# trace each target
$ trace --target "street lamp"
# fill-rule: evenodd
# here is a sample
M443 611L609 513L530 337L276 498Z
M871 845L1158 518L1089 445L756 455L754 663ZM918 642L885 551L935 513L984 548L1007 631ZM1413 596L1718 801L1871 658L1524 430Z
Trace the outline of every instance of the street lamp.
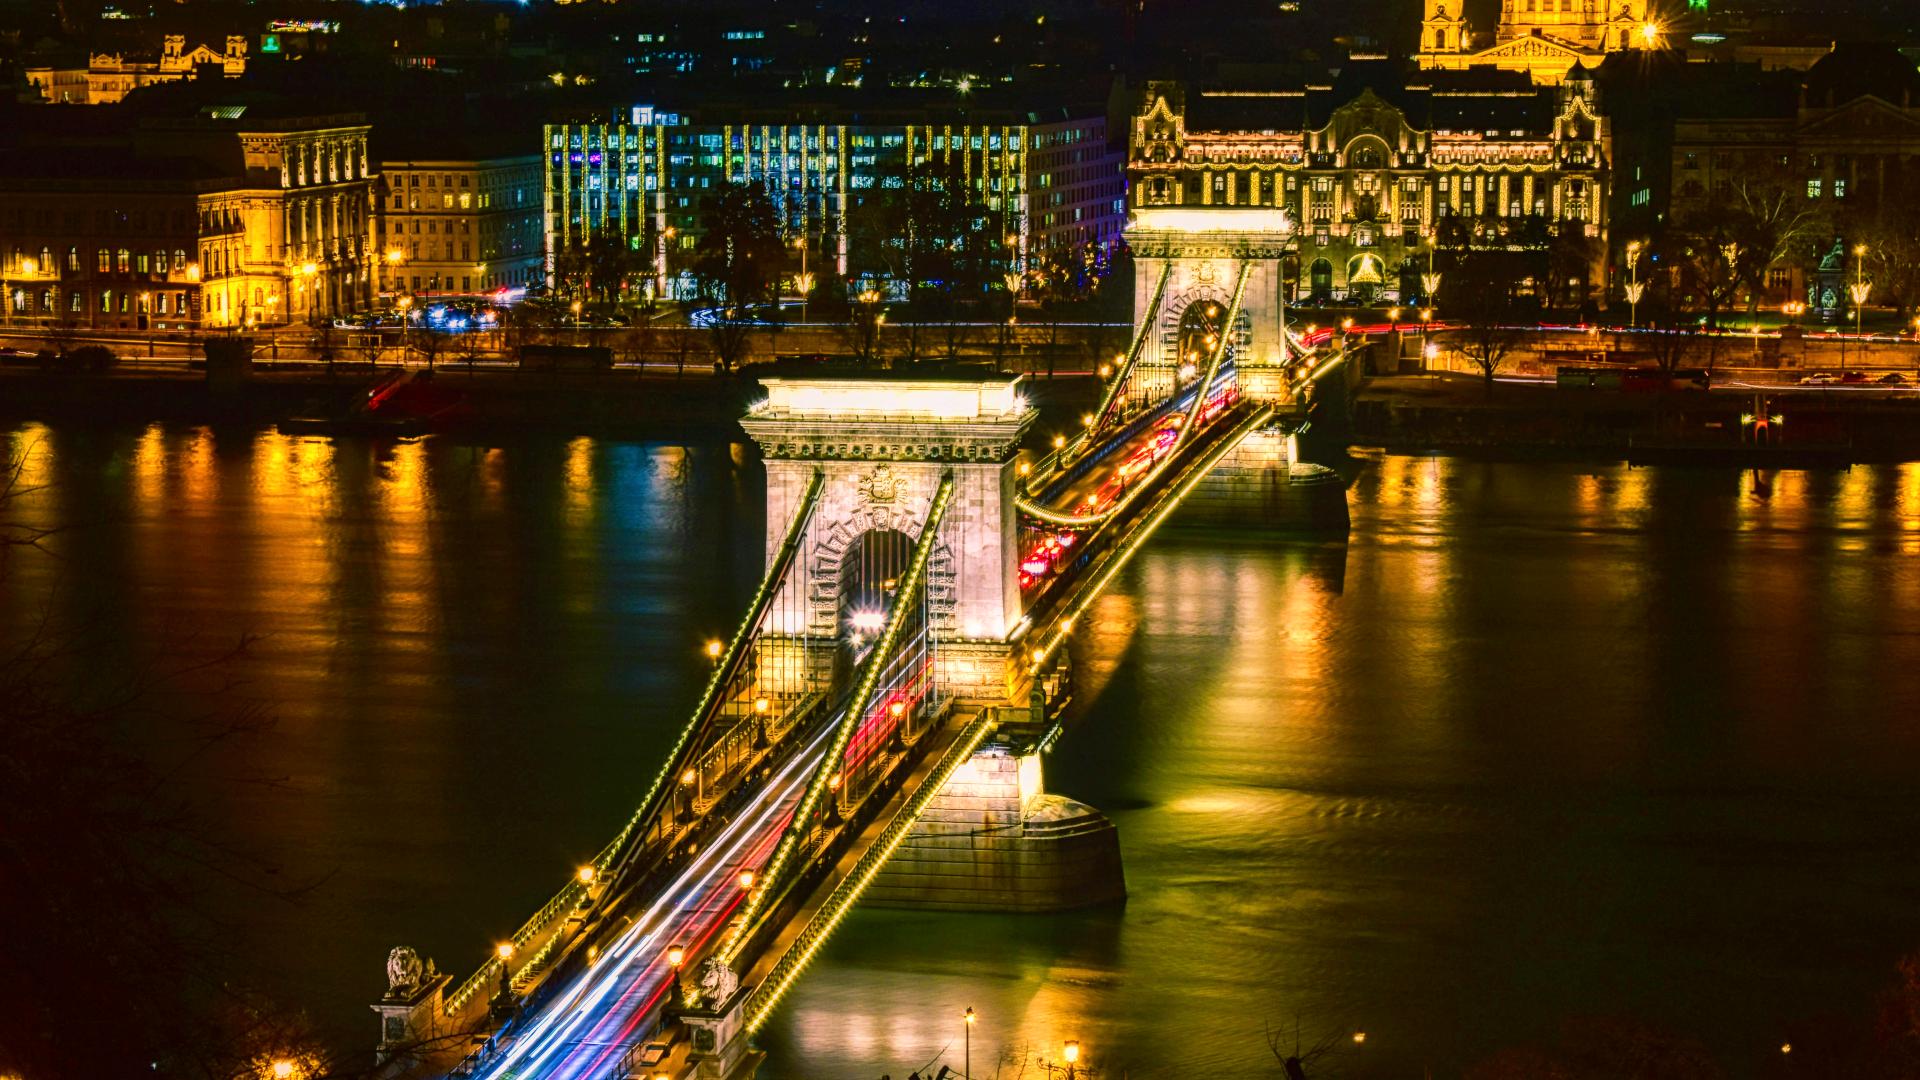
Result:
M1856 336L1862 334L1864 307L1871 292L1872 284L1864 278L1864 259L1868 251L1868 246L1863 243L1856 246L1853 251L1856 258L1856 280L1849 288L1849 293L1855 307L1856 319Z
M674 944L667 950L667 958L671 971L670 998L670 1007L677 1010L685 1005L681 983L681 972L685 959L685 950L680 944Z
M674 227L668 226L662 230L660 236L658 260L656 271L660 279L659 287L655 292L664 299L672 299L672 292L669 286L670 279L668 264L668 253L670 249L670 243L677 231Z
M1639 241L1632 241L1626 247L1629 275L1629 281L1624 292L1630 303L1630 328L1637 328L1637 305L1644 293L1644 285L1637 280L1637 266L1642 246Z
M1067 1074L1068 1080L1074 1080L1076 1073L1076 1067L1080 1054L1080 1050L1078 1042L1074 1040L1066 1040L1063 1049L1063 1058L1067 1064Z
M499 965L500 975L498 996L503 1002L510 999L512 992L510 962L515 953L515 945L510 942L501 942L496 947L495 952Z
M804 232L796 240L795 245L800 253L801 268L795 279L795 286L801 296L802 314L801 321L804 325L806 320L808 300L814 284L814 278L807 268L807 261L809 245L807 236Z
M972 1028L976 1021L976 1015L974 1010L970 1005L963 1014L964 1052L963 1064L964 1068L963 1076L971 1080L970 1053L970 1040Z
M577 333L581 327L581 316L583 308L583 303L579 300L573 300L569 308L575 319L576 329Z
M271 1063L271 1075L278 1080L289 1080L294 1074L295 1067L292 1061L285 1059L281 1059Z
M387 275L390 287L396 292L400 291L400 284L402 280L398 273L398 268L404 261L406 256L403 250L396 247L385 252L384 259L387 269Z
M318 315L318 297L315 280L318 270L317 264L309 260L301 266L300 271L305 281L305 288L307 293L309 322L316 322Z

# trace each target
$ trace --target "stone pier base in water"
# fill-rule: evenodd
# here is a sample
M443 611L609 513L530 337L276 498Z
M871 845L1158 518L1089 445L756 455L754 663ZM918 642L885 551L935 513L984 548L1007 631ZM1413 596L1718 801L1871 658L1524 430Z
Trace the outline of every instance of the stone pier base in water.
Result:
M1299 461L1293 438L1276 427L1253 433L1202 480L1181 506L1174 520L1176 524L1345 534L1349 527L1345 482L1337 473L1322 466Z
M1043 791L1039 753L1017 756L1007 749L989 746L976 753L948 782L869 888L863 902L879 906L959 911L1038 912L1062 910L1121 900L1126 893L1115 826L1093 807Z

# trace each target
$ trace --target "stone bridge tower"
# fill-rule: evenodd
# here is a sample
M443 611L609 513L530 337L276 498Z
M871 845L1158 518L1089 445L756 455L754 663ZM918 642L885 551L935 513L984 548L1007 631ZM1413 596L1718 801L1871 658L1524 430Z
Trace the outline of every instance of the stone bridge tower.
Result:
M939 642L935 676L956 697L985 704L1007 702L1020 683L1008 641L1024 614L1019 585L1015 464L1020 440L1036 417L1021 393L1021 376L996 374L932 375L865 372L763 378L768 395L741 421L766 461L768 554L770 563L816 469L823 470L826 484L787 581L773 603L768 632L837 639L879 616L887 577L918 540L940 481L950 471L956 486L928 566L928 613Z

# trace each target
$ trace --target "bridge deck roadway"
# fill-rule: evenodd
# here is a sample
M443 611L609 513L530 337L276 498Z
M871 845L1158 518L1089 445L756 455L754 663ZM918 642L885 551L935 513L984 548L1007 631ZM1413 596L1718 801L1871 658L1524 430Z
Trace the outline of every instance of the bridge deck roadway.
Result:
M954 710L944 723L926 732L914 750L917 755L908 771L884 795L851 843L846 844L831 868L817 879L813 887L758 951L756 962L741 976L743 986L758 986L826 904L832 894L907 805L912 796L922 788L945 755L974 719L974 709Z

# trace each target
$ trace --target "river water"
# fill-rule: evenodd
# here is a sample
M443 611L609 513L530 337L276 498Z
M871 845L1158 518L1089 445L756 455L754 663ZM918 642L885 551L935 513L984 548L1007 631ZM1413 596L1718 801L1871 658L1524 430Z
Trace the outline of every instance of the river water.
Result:
M1447 1076L1496 1048L1549 1038L1570 1017L1618 1013L1702 1038L1737 1073L1751 1070L1805 1017L1866 1014L1900 953L1920 944L1920 528L1920 465L1774 474L1392 457L1367 462L1352 491L1353 535L1346 545L1168 533L1141 556L1081 626L1075 718L1047 765L1049 787L1104 808L1118 824L1131 894L1124 907L1035 918L862 911L844 925L765 1036L770 1078L902 1077L936 1058L960 1067L967 1006L976 1075L1034 1076L1072 1038L1103 1077L1274 1076L1268 1036L1340 1044L1323 1066L1344 1076ZM0 430L0 455L24 468L8 517L63 530L0 572L0 634L19 635L44 620L84 628L124 664L212 655L242 632L258 638L227 670L233 698L267 704L278 723L230 750L223 766L276 784L195 780L214 820L312 888L295 902L251 903L232 931L266 977L346 1045L371 1045L386 949L405 942L462 975L614 832L698 690L701 640L726 627L751 588L761 547L760 472L748 449L527 435L492 443L315 438L186 427L111 430L21 425Z

